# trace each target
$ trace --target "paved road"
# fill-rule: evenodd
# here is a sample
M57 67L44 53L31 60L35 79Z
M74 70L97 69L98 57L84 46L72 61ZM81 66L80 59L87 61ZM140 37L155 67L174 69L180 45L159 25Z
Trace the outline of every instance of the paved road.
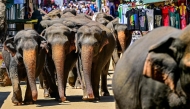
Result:
M82 101L82 90L80 89L74 89L68 85L67 86L66 95L67 93L67 100L69 100L65 103L61 103L50 98L46 99L43 96L43 91L42 89L38 89L38 99L35 104L31 105L27 105L15 106L14 105L11 101L12 93L12 87L10 86L4 87L0 87L0 105L1 109L34 109L38 108L45 109L82 109L114 109L115 107L113 95L111 84L113 75L112 72L110 76L108 76L108 88L111 95L112 96L101 97L101 100L98 102L88 102ZM26 87L25 85L21 85L22 91L23 95L24 94Z

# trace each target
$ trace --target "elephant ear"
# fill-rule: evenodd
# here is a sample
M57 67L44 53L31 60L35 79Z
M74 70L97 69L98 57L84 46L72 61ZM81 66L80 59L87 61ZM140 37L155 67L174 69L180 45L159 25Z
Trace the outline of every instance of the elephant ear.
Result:
M11 55L13 58L15 56L16 52L16 48L14 42L14 38L12 37L6 40L5 41L3 45L4 50L8 51Z
M45 34L46 30L45 28L40 34L41 37L42 35L42 38Z
M99 52L101 52L104 46L108 44L109 42L107 38L107 36L106 31L102 31L102 36L103 36L100 46Z
M149 52L145 61L143 72L143 75L147 77L149 77L153 79L161 82L166 84L170 89L174 91L176 86L177 81L179 78L178 67L178 63L176 59L177 54L181 54L179 53L175 53L179 51L177 50L180 49L184 48L182 47L183 48L178 47L176 42L178 42L177 39L171 38L168 39L163 41L150 47ZM178 50L180 51L182 50Z

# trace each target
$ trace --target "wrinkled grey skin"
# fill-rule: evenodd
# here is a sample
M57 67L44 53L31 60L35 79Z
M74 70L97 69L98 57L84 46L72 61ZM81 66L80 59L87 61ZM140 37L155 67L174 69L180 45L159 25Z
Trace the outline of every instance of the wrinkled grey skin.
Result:
M69 12L75 16L77 15L77 13L75 9L74 9L67 8L63 10L62 13L63 14L67 14L65 13Z
M132 31L127 30L127 25L125 24L119 24L118 18L115 18L110 15L108 15L104 13L97 13L97 16L95 17L95 21L100 23L104 25L106 25L106 27L110 29L116 40L117 44L116 43L116 48L114 50L112 58L113 62L113 66L114 68L116 64L120 58L120 55L127 49L130 44L132 37Z
M115 66L120 58L120 55L129 47L132 37L132 31L128 30L127 29L127 25L123 24L119 24L118 21L119 19L117 18L107 24L106 27L110 29L115 36L117 44L115 49L114 50L112 58L114 63L113 66Z
M59 19L61 16L61 10L60 9L56 9L54 10L53 10L47 14L46 14L41 18L44 20L50 20Z
M112 55L112 53L115 47L115 40L109 29L107 28L103 25L96 22L91 22L83 26L78 29L76 39L75 37L76 43L76 51L80 54L83 72L82 73L82 78L84 86L83 93L83 100L91 100L93 99L98 100L100 99L99 94L99 89L100 75L102 80L101 85L101 91L102 95L106 96L110 94L109 93L107 87L107 75L109 66L109 62Z
M187 26L184 30L180 30L170 27L164 27L158 28L154 30L135 42L135 43L126 50L122 57L117 64L116 67L113 78L113 83L112 81L114 96L115 100L117 109L190 109L190 100L189 102L190 94L190 70L189 72L190 64L189 57L190 51L190 26Z
M91 22L91 20L87 17L84 15L80 15L76 17L62 18L58 20L45 20L41 22L42 26L45 26L43 27L47 28L52 25L58 22L59 24L63 23L62 24L72 29L73 32L75 32L79 29L78 28L85 24L89 22ZM45 89L44 94L44 96L49 96L47 89L47 87L48 87L50 86L45 86L44 91ZM42 34L43 36L45 32L43 32ZM54 85L51 86L54 87ZM52 83L51 81L50 84ZM50 72L52 72L51 70ZM51 73L50 75L52 75ZM49 78L48 80L50 80ZM52 81L54 81L53 79ZM56 92L55 90L54 92ZM55 95L54 93L53 95Z
M7 33L6 35L7 31L7 27L6 14L6 4L5 6L6 1L5 0L1 0L0 3L0 14L1 12L0 17L0 39L2 43L5 41L6 37Z
M21 80L26 80L27 82L27 87L26 89L24 103L28 104L32 103L37 100L37 90L35 82L35 78L39 75L42 70L44 64L46 52L45 47L46 49L46 46L45 39L40 36L39 35L36 31L32 30L23 30L21 31L20 31L12 38L7 39L4 43L4 46L2 52L3 59L8 72L8 74L11 80L13 88L13 93L12 102L17 105L20 105L22 102L22 96L21 91L20 84L19 84Z
M49 49L48 57L46 60L48 64L47 63L47 67L50 67L55 66L53 70L49 70L52 71L49 73L56 71L58 87L59 95L61 99L61 100L63 103L66 99L65 95L66 85L68 75L69 71L73 68L76 62L77 58L77 53L75 53L75 45L74 43L75 33L73 30L62 24L54 24L46 29L45 31L45 35L43 36L46 38L50 51ZM55 80L54 83L56 83ZM49 65L51 66L48 66Z
M78 16L70 17L62 18L54 20L44 20L40 22L41 26L44 28L46 28L56 23L62 23L64 21L70 21L74 22L78 24L85 24L91 21L88 17L84 16L80 15L82 16Z
M62 13L61 18L71 17L74 17L76 15L74 15L70 12L68 12L63 14Z

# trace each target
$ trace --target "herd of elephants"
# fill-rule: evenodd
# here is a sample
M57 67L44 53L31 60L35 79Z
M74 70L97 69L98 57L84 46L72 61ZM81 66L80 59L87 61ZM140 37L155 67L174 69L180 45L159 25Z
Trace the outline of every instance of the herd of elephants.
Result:
M129 46L132 38L132 31L127 30L127 26L118 23L118 19L104 13L97 13L93 17L83 14L76 14L76 11L71 9L67 9L63 11L55 10L44 16L38 27L40 34L34 30L30 29L20 31L13 37L8 38L4 41L2 54L7 71L12 83L13 91L12 102L17 105L34 103L37 99L38 94L36 86L36 77L40 76L43 85L44 93L44 97L51 97L64 102L66 99L66 85L69 80L71 85L75 85L75 81L79 80L83 93L82 99L86 101L96 100L100 100L100 96L108 96L110 95L107 88L107 77L111 58L113 60L114 72L112 81L112 85L116 108L119 109L190 109L190 26L187 26L185 29L181 30L170 27L161 27L153 30ZM20 85L20 81L26 81L27 85L24 99L23 101ZM120 58L120 53L123 56Z

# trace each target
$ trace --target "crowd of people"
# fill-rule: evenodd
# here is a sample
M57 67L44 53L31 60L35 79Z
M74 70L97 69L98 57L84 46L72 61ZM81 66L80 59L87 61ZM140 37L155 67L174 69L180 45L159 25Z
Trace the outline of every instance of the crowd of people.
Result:
M62 11L67 8L74 9L76 10L78 14L83 13L87 14L91 16L96 12L98 12L98 10L97 6L95 2L75 2L71 1L68 3L63 3L63 5L61 6L59 6L55 4L51 4L43 7L42 9L47 13L48 13L55 9L61 9ZM113 11L111 6L111 10L110 7L107 5L104 6L102 3L102 12L109 14L110 14L115 17L115 15L113 14L115 10L114 9Z

